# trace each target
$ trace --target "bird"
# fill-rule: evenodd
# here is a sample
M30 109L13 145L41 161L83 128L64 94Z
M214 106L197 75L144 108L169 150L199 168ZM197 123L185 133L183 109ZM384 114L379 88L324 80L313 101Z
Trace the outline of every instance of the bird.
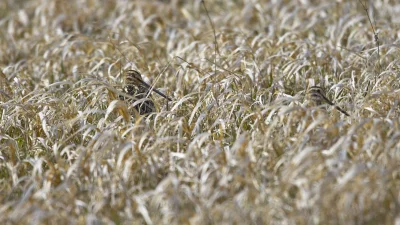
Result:
M123 87L123 92L129 95L134 97L128 101L131 104L138 100L142 99L147 98L147 99L142 102L135 105L134 108L140 115L147 115L151 113L156 112L156 108L153 101L147 97L151 96L151 91L153 91L165 98L169 101L173 100L161 92L150 85L143 81L142 76L137 70L130 69L126 73L126 84L124 88ZM130 99L120 94L120 99L123 100Z
M317 105L325 104L326 103L332 106L335 106L336 109L342 113L347 116L350 116L347 112L332 102L325 96L325 92L324 91L321 87L317 86L313 86L311 87L310 87L308 92L309 98L312 101Z

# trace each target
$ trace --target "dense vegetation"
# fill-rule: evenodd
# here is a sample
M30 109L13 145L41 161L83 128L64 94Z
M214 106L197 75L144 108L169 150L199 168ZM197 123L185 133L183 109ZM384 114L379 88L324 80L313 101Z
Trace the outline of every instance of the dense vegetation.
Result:
M118 0L1 0L0 5L0 149L0 224L339 224L400 224L400 82L400 51L399 47L400 3L394 0L357 1L299 0L206 1L206 6L199 0L128 1ZM171 103L156 94L151 95L159 112L144 117L132 113L134 106L119 99L128 69L139 69L146 81L173 99ZM310 106L306 93L311 85L319 85L325 89L327 97L349 113L349 118L331 106Z

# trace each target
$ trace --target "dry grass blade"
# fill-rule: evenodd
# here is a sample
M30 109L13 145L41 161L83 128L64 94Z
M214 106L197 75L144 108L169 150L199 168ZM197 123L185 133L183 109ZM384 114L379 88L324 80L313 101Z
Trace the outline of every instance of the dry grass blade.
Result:
M130 122L130 115L128 109L124 103L118 100L115 100L111 102L107 109L105 116L106 120L109 117L112 112L116 110L119 114L120 113L126 122Z
M1 69L0 70L0 100L6 99L4 97L8 98L7 99L7 100L13 98L11 97L12 95L11 88L10 88L8 80L5 74L3 73Z

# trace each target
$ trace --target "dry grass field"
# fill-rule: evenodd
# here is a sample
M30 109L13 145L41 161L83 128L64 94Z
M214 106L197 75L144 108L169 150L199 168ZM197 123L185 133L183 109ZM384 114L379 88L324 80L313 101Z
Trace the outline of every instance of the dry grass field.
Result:
M0 224L177 224L210 225L214 224L351 225L400 224L400 2L396 0L353 1L313 0L207 0L204 8L201 0L0 0L0 166ZM147 116L135 114L134 105L119 98L128 68L141 71L145 81L173 99L169 102L155 93L150 96L158 111ZM329 99L350 114L345 115L330 105L315 105L308 97L307 90L314 85L321 86Z

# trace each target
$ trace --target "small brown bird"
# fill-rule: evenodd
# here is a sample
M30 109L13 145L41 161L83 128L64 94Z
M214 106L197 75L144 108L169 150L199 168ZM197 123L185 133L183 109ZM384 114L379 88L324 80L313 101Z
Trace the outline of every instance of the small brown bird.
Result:
M168 97L156 89L155 89L145 82L143 80L141 75L138 71L134 70L128 70L126 74L126 85L123 92L134 97L134 99L130 101L131 104L138 100L150 97L150 92L153 91L170 101L172 101L172 99ZM149 99L147 99L142 102L134 106L135 110L141 115L149 114L156 111L156 108L153 101ZM120 100L125 100L125 96L120 96Z
M332 106L335 106L336 109L347 116L349 116L349 114L341 108L338 106L337 106L326 97L325 94L324 90L321 87L317 86L312 86L311 88L310 86L308 93L310 100L311 100L317 104L315 105L320 105L326 103Z

